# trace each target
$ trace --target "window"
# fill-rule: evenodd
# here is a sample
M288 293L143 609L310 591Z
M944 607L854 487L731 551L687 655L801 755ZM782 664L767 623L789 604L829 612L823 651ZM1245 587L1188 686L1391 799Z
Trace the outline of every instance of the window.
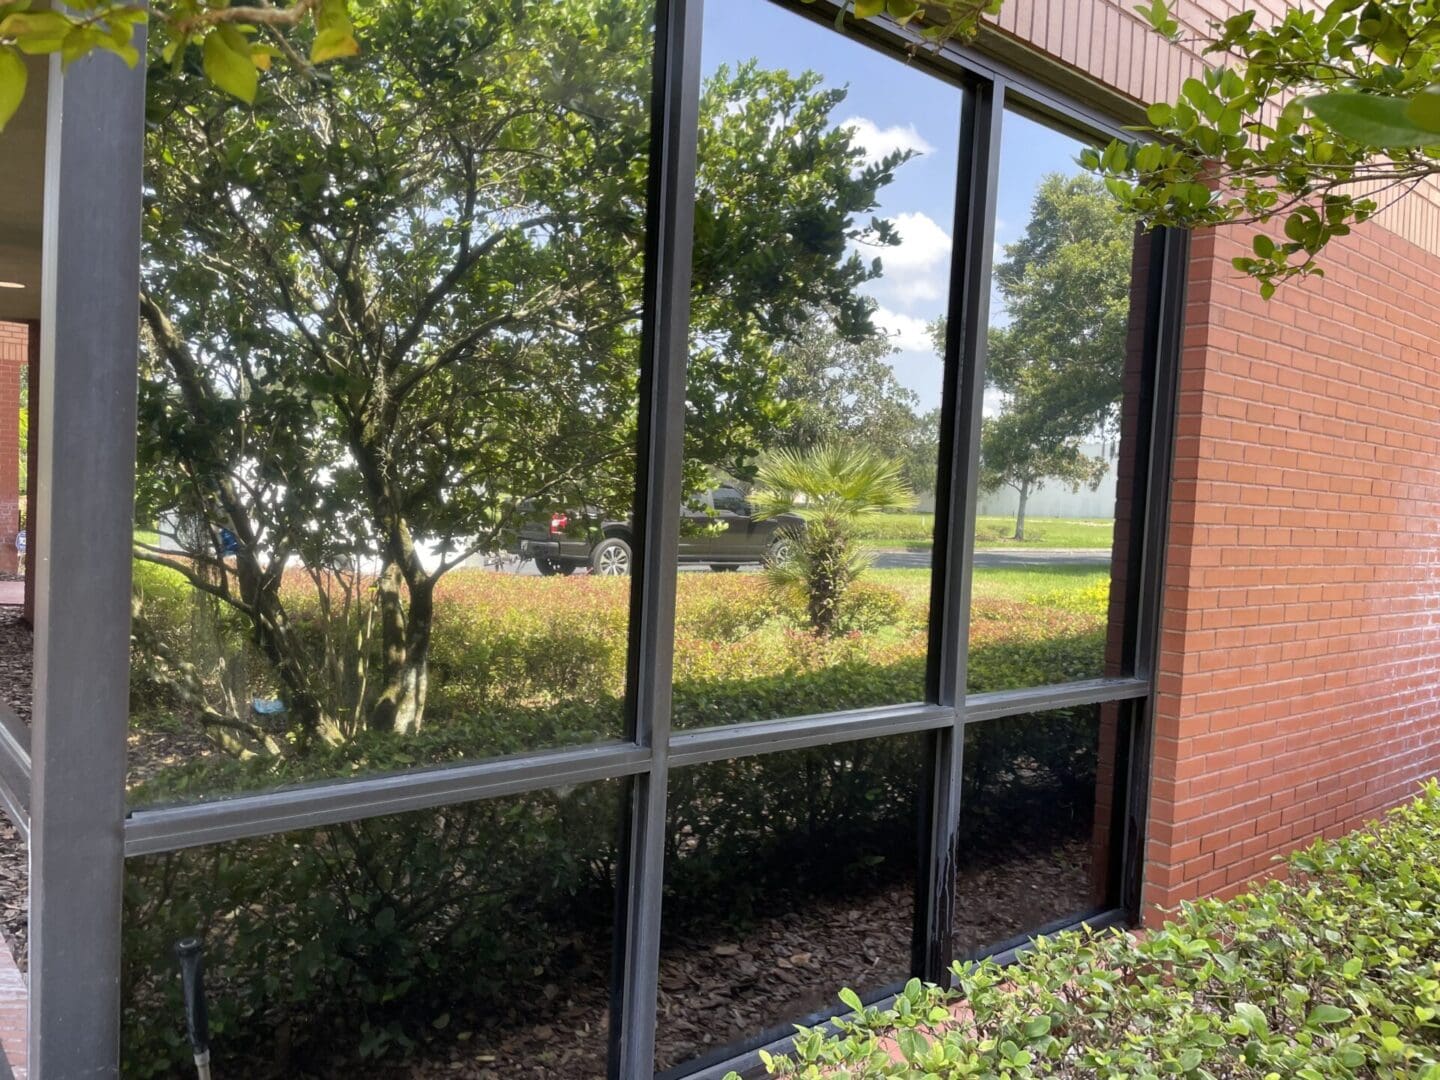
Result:
M735 0L706 7L699 123L683 477L687 506L678 536L673 724L688 729L921 701L925 697L941 399L944 381L943 320L949 289L962 90L765 0ZM693 496L719 477L734 483L715 488L712 514Z
M654 18L644 1L529 12L482 0L460 14L380 4L366 51L347 67L342 87L279 64L253 111L234 108L184 73L152 72L146 142L149 206L143 252L144 317L131 758L131 800L138 805L208 798L324 777L366 775L622 737L633 513Z
M1141 433L1121 420L1135 412L1144 384L1138 376L1146 306L1146 277L1134 272L1136 244L1132 227L1117 214L1103 184L1075 163L1084 142L1014 112L1006 114L1000 149L996 231L980 452L970 628L969 689L986 693L1109 675L1106 646L1112 603L1124 606L1129 529L1139 524L1124 515Z
M73 696L35 711L48 798L67 808L64 837L36 813L37 936L37 965L68 965L63 1000L46 969L34 973L34 1024L84 1004L105 1038L47 1042L57 1074L114 1071L113 1017L122 1018L125 1075L160 1076L189 1067L173 948L181 936L204 941L217 1074L364 1078L404 1073L650 1080L752 1065L756 1048L837 1011L843 985L875 1001L909 978L944 979L952 960L1006 951L1042 929L1135 914L1183 241L1121 232L1071 160L1077 148L1119 129L1012 71L949 48L907 55L898 27L831 28L832 13L770 0L425 6L379 0L365 11L374 46L320 78L272 70L252 111L167 72L151 72L147 151L137 517L86 539L97 553L137 545L134 639L124 636L125 588L58 605L35 685ZM95 451L122 457L136 433L110 400L74 395L55 405ZM128 808L77 789L98 746L117 770L129 720ZM78 658L55 646L86 630L81 611L110 611L110 634ZM129 365L56 348L67 385ZM41 475L37 483L76 521L97 493ZM124 717L103 677L129 656L132 705ZM126 250L105 231L83 253L108 267ZM109 186L66 188L81 212ZM122 64L95 85L125 87Z

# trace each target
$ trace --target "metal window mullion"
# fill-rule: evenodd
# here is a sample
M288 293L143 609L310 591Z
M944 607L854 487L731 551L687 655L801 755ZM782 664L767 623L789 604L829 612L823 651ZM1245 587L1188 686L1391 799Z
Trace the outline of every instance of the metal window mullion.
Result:
M1188 233L1168 229L1160 234L1159 290L1147 336L1154 349L1154 362L1150 366L1151 419L1147 450L1144 519L1133 659L1135 674L1149 685L1148 697L1131 708L1122 806L1125 814L1121 851L1120 902L1135 923L1143 916L1144 861L1147 835L1149 783L1153 750L1157 675L1163 607L1163 595L1181 353L1183 341L1189 243Z
M943 551L944 565L932 587L932 608L939 606L931 687L939 704L955 709L955 722L937 733L932 761L927 846L926 889L917 906L915 965L922 978L942 982L949 968L955 899L954 878L963 768L963 720L968 658L968 634L979 457L999 149L1005 91L1002 81L980 83L964 95L956 199L955 238L947 328L945 385L942 406L942 443L949 457L941 471L946 522L943 535L937 535L936 551Z
M610 1074L623 1080L649 1080L653 1075L665 849L675 601L684 446L685 399L699 113L703 0L658 0L646 255L646 316L643 336L639 435L641 455L636 503L636 568L631 607L631 646L628 670L631 736L650 752L650 768L632 781L624 874L617 910L616 987L612 1000Z
M36 595L30 863L30 1011L28 1045L30 1075L40 1080L116 1074L119 1056L120 964L131 575L145 67L100 54L63 69L58 56L50 59L44 193L37 496Z

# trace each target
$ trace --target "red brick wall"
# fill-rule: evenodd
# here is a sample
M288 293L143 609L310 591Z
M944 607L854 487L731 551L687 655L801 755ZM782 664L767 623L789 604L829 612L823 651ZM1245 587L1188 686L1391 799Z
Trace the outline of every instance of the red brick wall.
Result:
M1234 893L1245 882L1273 871L1272 856L1350 828L1407 797L1419 779L1440 772L1440 362L1440 260L1378 228L1367 228L1326 253L1327 280L1288 286L1268 305L1228 265L1242 245L1229 235L1195 237L1183 357L1162 642L1148 860L1147 902L1166 906L1195 895Z
M24 324L0 323L0 572L14 572L17 567L14 543L19 527L19 453L18 426L20 399L21 374L28 364L28 329Z

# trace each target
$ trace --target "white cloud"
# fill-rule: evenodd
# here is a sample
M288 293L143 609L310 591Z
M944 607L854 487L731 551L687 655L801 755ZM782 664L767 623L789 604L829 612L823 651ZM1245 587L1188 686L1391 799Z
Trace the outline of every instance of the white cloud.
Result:
M906 309L941 299L946 295L949 275L949 259L952 243L950 235L932 219L922 212L899 214L892 219L900 242L893 246L879 246L860 243L855 248L866 261L879 257L884 276L867 284L866 290L882 302Z
M931 153L935 148L924 139L913 125L880 128L876 123L865 117L856 117L842 122L841 127L851 129L854 133L856 142L864 149L866 164L876 164L886 156L897 151L912 151L920 154Z
M896 312L881 306L873 312L872 319L875 326L889 337L892 343L902 351L928 353L933 352L933 346L928 329L929 320Z

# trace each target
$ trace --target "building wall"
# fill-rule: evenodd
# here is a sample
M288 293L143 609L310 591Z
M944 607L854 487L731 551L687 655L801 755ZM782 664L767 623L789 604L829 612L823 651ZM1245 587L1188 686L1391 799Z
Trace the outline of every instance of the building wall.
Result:
M1440 308L1440 202L1432 187L1404 200L1324 254L1327 279L1289 285L1269 304L1229 264L1248 244L1247 233L1196 235L1190 271L1164 604L1147 859L1146 903L1165 907L1197 895L1228 895L1275 870L1274 856L1356 826L1409 797L1421 778L1440 773ZM1171 98L1201 58L1158 38L1119 0L1009 0L998 22L1003 31L1139 102ZM1177 16L1194 32L1241 6L1207 0L1177 4ZM1258 4L1263 19L1284 9L1274 1Z

